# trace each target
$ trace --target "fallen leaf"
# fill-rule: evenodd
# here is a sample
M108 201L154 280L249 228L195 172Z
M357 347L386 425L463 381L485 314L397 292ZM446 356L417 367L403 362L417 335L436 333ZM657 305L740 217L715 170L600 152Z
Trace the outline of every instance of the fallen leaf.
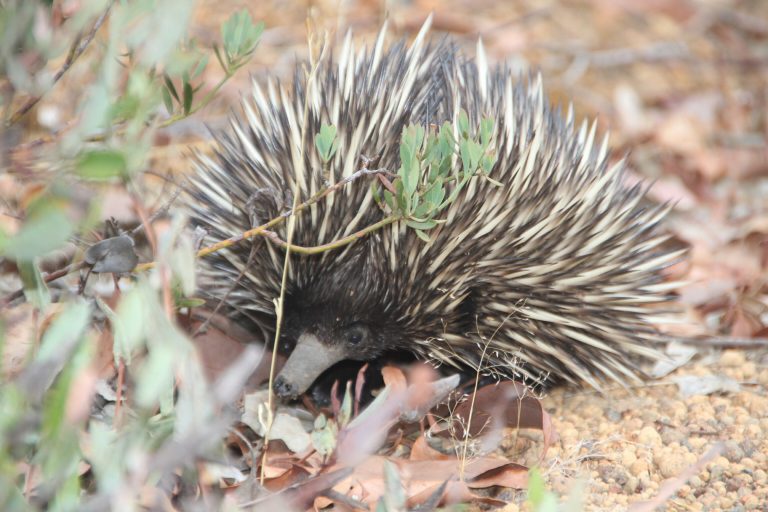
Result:
M376 455L368 458L355 468L355 472L335 486L334 490L342 494L350 496L369 505L375 504L385 491L384 470L385 462L389 461L397 466L402 483L406 491L410 506L417 505L415 498L427 499L440 485L447 481L446 496L450 490L459 490L462 497L466 497L473 480L477 478L478 487L508 483L520 484L523 480L514 475L523 466L511 465L507 459L488 457L473 457L464 464L464 477L466 482L457 487L451 484L458 481L461 469L461 461L457 459L411 461L380 456ZM498 484L493 483L494 477Z
M689 362L698 351L695 347L689 344L674 342L669 343L665 352L667 358L656 362L649 374L655 378L660 378L665 376Z
M491 469L471 479L468 484L470 488L483 488L493 486L499 486L517 489L523 489L527 487L528 481L528 468L522 465L514 463L509 463L502 466Z
M686 398L699 395L707 395L715 393L736 393L740 391L740 386L738 382L728 377L716 375L700 376L689 376L679 376L672 379L677 385L682 396Z
M284 442L293 453L304 453L312 444L310 433L313 426L313 419L310 413L301 409L282 406L278 406L267 437L267 441L278 440ZM267 418L266 414L268 401L268 390L262 390L245 396L241 421L247 425L260 436L264 437Z
M210 317L210 321L206 328L192 338L199 355L207 377L210 381L214 381L218 378L236 361L240 359L247 346L254 344L253 335L235 322L219 314L211 316L211 312L203 308L196 308L191 319L183 317L178 319L188 333L195 333L203 323ZM247 382L245 389L251 391L268 380L272 355L271 351L266 350ZM278 353L276 367L277 372L284 363L286 358Z
M421 434L412 445L409 459L413 461L426 460L448 460L455 459L455 455L446 454L435 449L430 446L425 436Z

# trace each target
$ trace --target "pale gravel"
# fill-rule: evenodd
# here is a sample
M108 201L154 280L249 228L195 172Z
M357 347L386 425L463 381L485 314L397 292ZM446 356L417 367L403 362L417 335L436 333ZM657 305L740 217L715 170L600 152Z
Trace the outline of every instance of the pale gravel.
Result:
M563 389L553 391L543 398L544 406L551 414L559 439L548 451L544 463L546 479L550 489L564 497L578 481L586 482L585 510L626 510L631 504L654 498L665 481L675 478L697 461L716 443L724 442L722 453L686 482L659 510L712 511L768 511L768 372L765 354L747 354L742 351L725 351L715 364L687 366L666 379L648 386L627 390L615 389L602 396L596 393ZM683 398L674 383L664 384L676 375L724 375L742 383L741 392ZM503 509L508 512L519 510L521 506L513 504Z

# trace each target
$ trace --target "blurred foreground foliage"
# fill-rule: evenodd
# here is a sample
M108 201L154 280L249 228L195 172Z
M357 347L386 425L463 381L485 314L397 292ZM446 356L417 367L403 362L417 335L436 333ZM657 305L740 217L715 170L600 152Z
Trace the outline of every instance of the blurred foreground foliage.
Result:
M239 391L237 384L208 385L193 345L175 322L175 310L169 290L194 291L194 255L191 242L181 235L186 220L175 214L159 241L150 233L157 269L136 276L128 290L110 300L86 299L70 291L47 287L40 265L51 252L84 240L93 242L108 188L120 186L130 195L137 210L142 211L142 178L150 166L150 154L158 129L183 119L209 104L224 82L252 58L263 29L246 12L236 13L223 25L219 45L200 49L187 34L193 0L95 0L71 4L36 0L0 1L0 92L2 172L31 184L5 214L16 222L0 224L0 255L22 278L27 304L6 309L0 329L2 349L20 340L10 338L10 315L25 311L33 326L23 334L33 338L19 368L3 368L4 382L0 390L0 510L135 510L143 506L158 507L170 498L160 493L146 495L145 482L155 485L176 468L184 468L171 486L198 482L198 460L222 457L222 439L234 418L221 410ZM82 82L74 118L60 129L30 142L20 135L32 131L38 101L56 87L58 80L75 68L89 80ZM109 390L97 390L97 352L104 336L113 338L114 367L118 369L118 397L104 400ZM224 72L218 84L204 84L200 76L213 54ZM234 369L230 377L243 380L254 365L251 356L248 368ZM133 379L130 397L120 397L123 379ZM91 406L102 394L102 402L116 402L94 411ZM30 165L18 166L20 153ZM114 247L102 246L100 258ZM85 258L78 248L72 260Z

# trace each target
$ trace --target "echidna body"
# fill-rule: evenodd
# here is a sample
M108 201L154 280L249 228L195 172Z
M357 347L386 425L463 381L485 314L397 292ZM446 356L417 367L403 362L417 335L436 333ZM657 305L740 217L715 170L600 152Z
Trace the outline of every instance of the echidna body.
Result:
M549 108L538 81L532 86L520 85L505 67L489 68L480 45L475 60L464 58L450 43L427 44L425 27L409 47L402 43L385 50L383 29L372 51L356 50L348 36L336 59L324 54L312 72L298 67L291 87L254 85L252 100L244 103L244 115L232 120L230 130L218 135L218 149L212 158L200 156L193 185L192 216L215 240L233 236L289 212L296 192L300 203L360 169L363 156L374 161L376 167L394 171L400 166L399 145L403 128L410 124L454 123L463 108L474 126L484 117L493 118L496 161L489 177L475 176L442 215L446 222L430 231L427 244L403 223L392 224L340 249L313 255L291 255L287 277L282 341L294 348L276 382L278 395L294 396L305 391L315 378L340 359L369 360L391 350L409 350L422 359L457 368L482 368L507 377L541 381L548 378L598 386L607 379L625 384L639 378L638 362L658 356L659 336L649 321L656 305L668 300L659 271L677 256L660 248L665 237L655 230L667 208L642 206L643 190L622 186L622 163L608 166L606 141L595 142L595 125L574 130L572 112L563 117ZM275 302L280 293L285 251L274 240L260 238L218 253L206 268L207 291L213 299L224 299L231 314L253 328L255 337L270 340L275 331ZM339 240L387 216L374 200L369 180L362 179L344 186L296 216L292 244L316 246ZM329 164L322 163L312 141L324 123L338 128L338 149ZM273 228L279 239L288 240L287 221Z

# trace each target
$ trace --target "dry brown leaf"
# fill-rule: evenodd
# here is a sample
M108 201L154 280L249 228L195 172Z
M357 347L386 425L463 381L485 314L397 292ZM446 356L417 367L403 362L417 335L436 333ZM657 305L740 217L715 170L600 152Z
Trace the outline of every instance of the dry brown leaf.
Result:
M385 366L381 371L385 386L392 388L393 391L404 391L407 386L407 380L405 375L401 369L391 366Z
M446 454L432 448L427 441L426 437L424 435L420 435L413 444L411 448L409 459L413 461L428 460L451 460L456 458L452 455Z
M442 483L457 481L460 471L461 461L457 458L442 460L423 460L411 461L380 456L376 455L368 458L355 468L354 473L334 487L334 490L367 504L374 504L385 491L384 466L386 460L396 465L410 505L412 498L419 496L426 500ZM466 462L464 475L468 486L473 486L472 482L475 478L479 478L477 487L522 482L512 475L518 470L505 459L489 457L475 457ZM492 483L494 476L499 483ZM493 470L499 470L498 474L494 474Z
M445 506L453 504L473 502L477 504L483 504L493 508L502 507L508 503L503 501L479 495L472 492L470 487L464 482L456 480L445 482L438 506ZM427 488L421 492L408 499L407 504L409 508L418 506L425 503L433 497L434 493L438 491L443 484Z
M306 480L312 474L306 469L297 464L292 464L284 463L282 469L282 474L277 471L279 467L274 464L267 469L272 476L264 479L264 487L270 491L275 492Z
M435 374L434 370L418 367L409 371L410 385L401 369L388 366L381 370L386 386L377 399L347 426L339 435L336 453L340 464L348 466L356 466L379 448L385 440L390 429L397 421L403 412L417 410L422 404L429 403L433 396L432 379ZM431 403L423 409L427 410L432 407Z
M248 507L252 510L302 510L311 506L319 495L350 475L351 469L343 468L324 472L313 477L308 478L283 488L273 494L245 503L239 503L240 507Z
M514 463L509 463L502 466L488 470L472 479L468 483L469 487L474 488L484 488L494 486L498 486L519 489L527 488L528 480L528 468L522 465Z
M217 314L213 316L207 328L192 338L199 355L208 379L213 382L219 377L242 355L246 344L253 342L253 336L241 326L221 315ZM246 385L246 390L256 389L259 385L268 380L271 360L271 351L265 351L258 366L254 370ZM193 319L183 323L188 332L194 333L199 327L210 315L210 311L201 308L196 311ZM278 354L276 371L284 364L285 357Z
M416 410L423 404L428 403L434 395L434 389L433 384L439 377L434 368L426 363L411 366L407 375L408 386L403 409L410 410Z
M511 381L503 381L482 387L472 396L468 396L451 411L454 417L454 430L463 431L462 425L469 424L469 432L473 437L484 433L487 427L502 428L506 427L543 429L545 412L542 407L540 402L524 384ZM494 419L498 424L494 425ZM469 422L471 412L471 423Z

